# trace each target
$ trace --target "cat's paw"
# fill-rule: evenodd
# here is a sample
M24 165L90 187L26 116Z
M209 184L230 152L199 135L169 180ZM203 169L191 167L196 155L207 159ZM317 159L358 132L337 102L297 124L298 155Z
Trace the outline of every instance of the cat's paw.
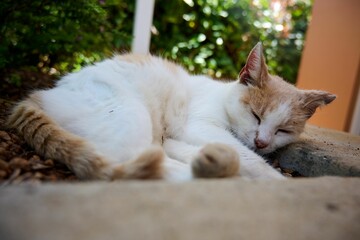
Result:
M154 146L145 151L135 160L126 162L118 166L114 169L112 179L158 179L163 178L163 169L164 153L162 148Z
M219 178L230 177L238 175L240 166L239 165L239 157L236 151L227 145L215 143L213 144L207 144L200 152L195 158L192 162L192 170L195 177L202 178Z

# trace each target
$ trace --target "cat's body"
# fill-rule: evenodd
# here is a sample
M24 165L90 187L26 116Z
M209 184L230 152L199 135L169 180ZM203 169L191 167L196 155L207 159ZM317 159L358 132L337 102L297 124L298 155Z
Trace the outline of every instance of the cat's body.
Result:
M29 98L18 105L9 119L9 125L16 128L40 154L65 162L80 178L110 179L123 178L163 178L171 180L188 179L195 177L224 177L238 175L250 178L283 178L280 174L272 168L255 152L268 153L295 140L302 131L306 121L314 112L317 107L331 102L335 97L329 93L318 91L300 91L278 77L269 75L262 54L262 47L259 43L251 52L246 65L239 75L240 80L228 83L216 81L204 76L191 76L182 67L157 57L126 54L86 67L79 72L70 74L61 79L54 89L34 92Z

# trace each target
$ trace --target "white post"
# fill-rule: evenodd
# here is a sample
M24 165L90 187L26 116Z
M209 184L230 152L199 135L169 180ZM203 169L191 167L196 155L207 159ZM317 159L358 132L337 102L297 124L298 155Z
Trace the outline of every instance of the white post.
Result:
M136 4L135 17L133 33L132 50L133 53L145 54L149 53L150 42L151 36L151 29L153 16L154 6L154 0L136 0Z

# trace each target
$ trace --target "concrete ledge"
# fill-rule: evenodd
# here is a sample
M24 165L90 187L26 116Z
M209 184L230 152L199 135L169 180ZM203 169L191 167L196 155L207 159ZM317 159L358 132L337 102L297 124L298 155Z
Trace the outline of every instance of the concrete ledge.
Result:
M302 136L300 141L296 143L279 150L270 156L270 159L275 159L279 161L281 167L295 170L305 176L322 176L326 175L347 176L360 176L360 136L356 136L337 131L311 126L307 126L305 132Z
M29 185L5 187L0 189L0 240L29 239L45 240L82 239L146 239L150 240L173 239L204 239L208 240L231 239L265 239L269 240L324 239L360 239L360 178L350 178L324 177L308 179L292 179L285 181L256 182L239 179L195 181L181 184L174 184L163 182L121 182L107 183L101 182L72 184L49 184L34 186Z

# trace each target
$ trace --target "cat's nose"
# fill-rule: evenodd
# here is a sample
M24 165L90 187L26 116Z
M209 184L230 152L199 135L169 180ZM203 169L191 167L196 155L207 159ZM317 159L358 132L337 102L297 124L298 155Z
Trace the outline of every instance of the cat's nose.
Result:
M257 138L254 140L254 141L257 148L260 149L266 148L269 144L269 143Z

